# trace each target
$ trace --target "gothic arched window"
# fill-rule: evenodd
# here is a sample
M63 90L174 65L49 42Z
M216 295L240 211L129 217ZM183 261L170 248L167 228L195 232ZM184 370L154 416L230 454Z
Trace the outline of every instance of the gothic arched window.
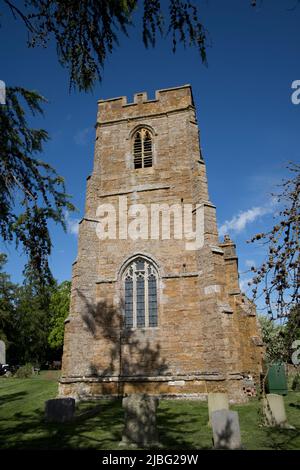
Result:
M152 140L152 136L149 130L144 128L140 128L134 135L133 140L133 150L134 168L137 169L141 168L152 167L153 161Z
M125 291L125 327L130 328L156 327L158 323L158 309L157 294L158 276L157 271L151 262L141 257L139 257L130 263L123 275L123 279Z

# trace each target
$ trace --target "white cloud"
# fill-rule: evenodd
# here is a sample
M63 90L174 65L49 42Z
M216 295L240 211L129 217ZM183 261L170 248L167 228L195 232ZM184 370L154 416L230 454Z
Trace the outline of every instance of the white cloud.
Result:
M77 236L78 234L79 229L79 225L80 219L78 218L72 218L71 219L70 214L67 210L65 213L65 220L67 228L67 232L70 234Z
M255 261L252 259L249 259L245 260L245 263L246 267L251 268L252 266L255 267L256 265Z
M228 233L235 232L240 233L246 226L246 225L253 222L259 217L273 212L274 208L274 200L272 199L269 204L259 207L254 207L245 211L241 212L228 221L227 221L219 228L219 232L220 236L224 236Z
M78 131L75 135L74 138L75 143L78 145L82 146L86 146L92 138L92 134L94 130L92 127L88 127Z
M248 286L248 284L251 280L251 278L249 278L245 279L239 280L240 288L242 292L246 293L250 286Z

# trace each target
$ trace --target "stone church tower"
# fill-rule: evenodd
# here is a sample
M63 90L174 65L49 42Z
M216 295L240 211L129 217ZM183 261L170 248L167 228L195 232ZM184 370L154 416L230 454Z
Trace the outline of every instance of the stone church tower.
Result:
M143 392L171 397L204 397L209 391L227 391L232 400L241 401L245 399L245 378L250 375L257 381L261 370L262 351L259 331L254 307L240 291L238 275L238 263L234 243L227 237L220 244L216 221L216 209L209 199L205 166L199 145L199 134L191 87L187 86L156 91L156 99L148 100L146 93L135 94L133 103L127 103L126 97L98 101L94 166L93 174L88 178L85 215L80 224L78 256L73 266L72 289L70 314L66 321L62 376L60 380L60 395L83 398L107 395L118 396L135 392ZM128 236L130 221L134 220L132 206L146 210L151 215L153 207L164 204L159 217L167 224L166 207L177 205L171 215L171 235L168 240L153 233L147 219L140 225L141 237ZM178 211L189 205L194 207L192 218L195 225L197 210L201 215L201 244L194 249L188 249L186 240L172 234L181 221ZM99 219L112 207L116 209L109 221L116 223L109 236L99 236Z

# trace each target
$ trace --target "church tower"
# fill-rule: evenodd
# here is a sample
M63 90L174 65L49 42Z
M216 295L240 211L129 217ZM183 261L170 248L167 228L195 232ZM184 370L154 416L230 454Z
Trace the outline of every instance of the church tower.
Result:
M88 178L85 215L80 224L77 261L73 265L72 288L70 314L66 321L62 376L60 382L60 396L84 397L119 396L135 392L140 392L169 397L204 397L210 391L227 391L231 400L240 401L246 400L244 379L257 381L261 372L262 346L254 307L240 291L238 275L238 263L234 243L226 236L223 242L219 241L216 220L216 208L209 199L205 165L201 152L198 127L191 87L188 85L157 91L155 99L149 101L146 93L135 94L133 103L128 103L126 97L98 101L94 166L92 175Z

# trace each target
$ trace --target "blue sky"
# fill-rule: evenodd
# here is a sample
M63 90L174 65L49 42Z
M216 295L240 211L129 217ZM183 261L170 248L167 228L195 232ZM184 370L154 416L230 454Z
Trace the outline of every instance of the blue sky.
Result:
M0 52L0 78L8 85L18 85L37 90L48 99L44 118L35 118L34 125L48 130L52 139L45 147L43 159L53 165L65 178L68 192L72 195L79 212L70 216L68 234L52 225L53 250L50 261L54 276L60 281L71 278L71 265L77 253L76 219L83 217L86 180L92 169L93 157L94 131L98 99L126 95L131 99L135 92L145 91L153 98L155 90L189 83L192 85L201 134L201 144L207 167L210 198L217 207L218 222L222 232L227 231L237 243L240 272L246 272L251 261L258 262L263 254L262 249L245 243L252 235L272 225L274 209L271 205L270 194L286 173L285 166L289 160L299 161L299 141L300 107L291 103L291 83L300 78L299 39L300 8L295 0L263 0L257 9L250 8L250 0L199 0L202 19L209 32L211 45L208 51L208 68L202 65L196 50L179 47L176 54L172 54L170 38L158 40L157 48L146 50L142 44L140 27L132 29L129 39L120 35L120 45L106 63L102 83L97 84L93 93L68 93L68 73L58 64L54 44L50 42L48 49L26 49L26 31L20 22L13 19L8 11L3 11ZM1 249L9 255L8 269L14 281L21 282L24 259L13 247L1 245ZM249 274L242 274L242 280L248 279Z

